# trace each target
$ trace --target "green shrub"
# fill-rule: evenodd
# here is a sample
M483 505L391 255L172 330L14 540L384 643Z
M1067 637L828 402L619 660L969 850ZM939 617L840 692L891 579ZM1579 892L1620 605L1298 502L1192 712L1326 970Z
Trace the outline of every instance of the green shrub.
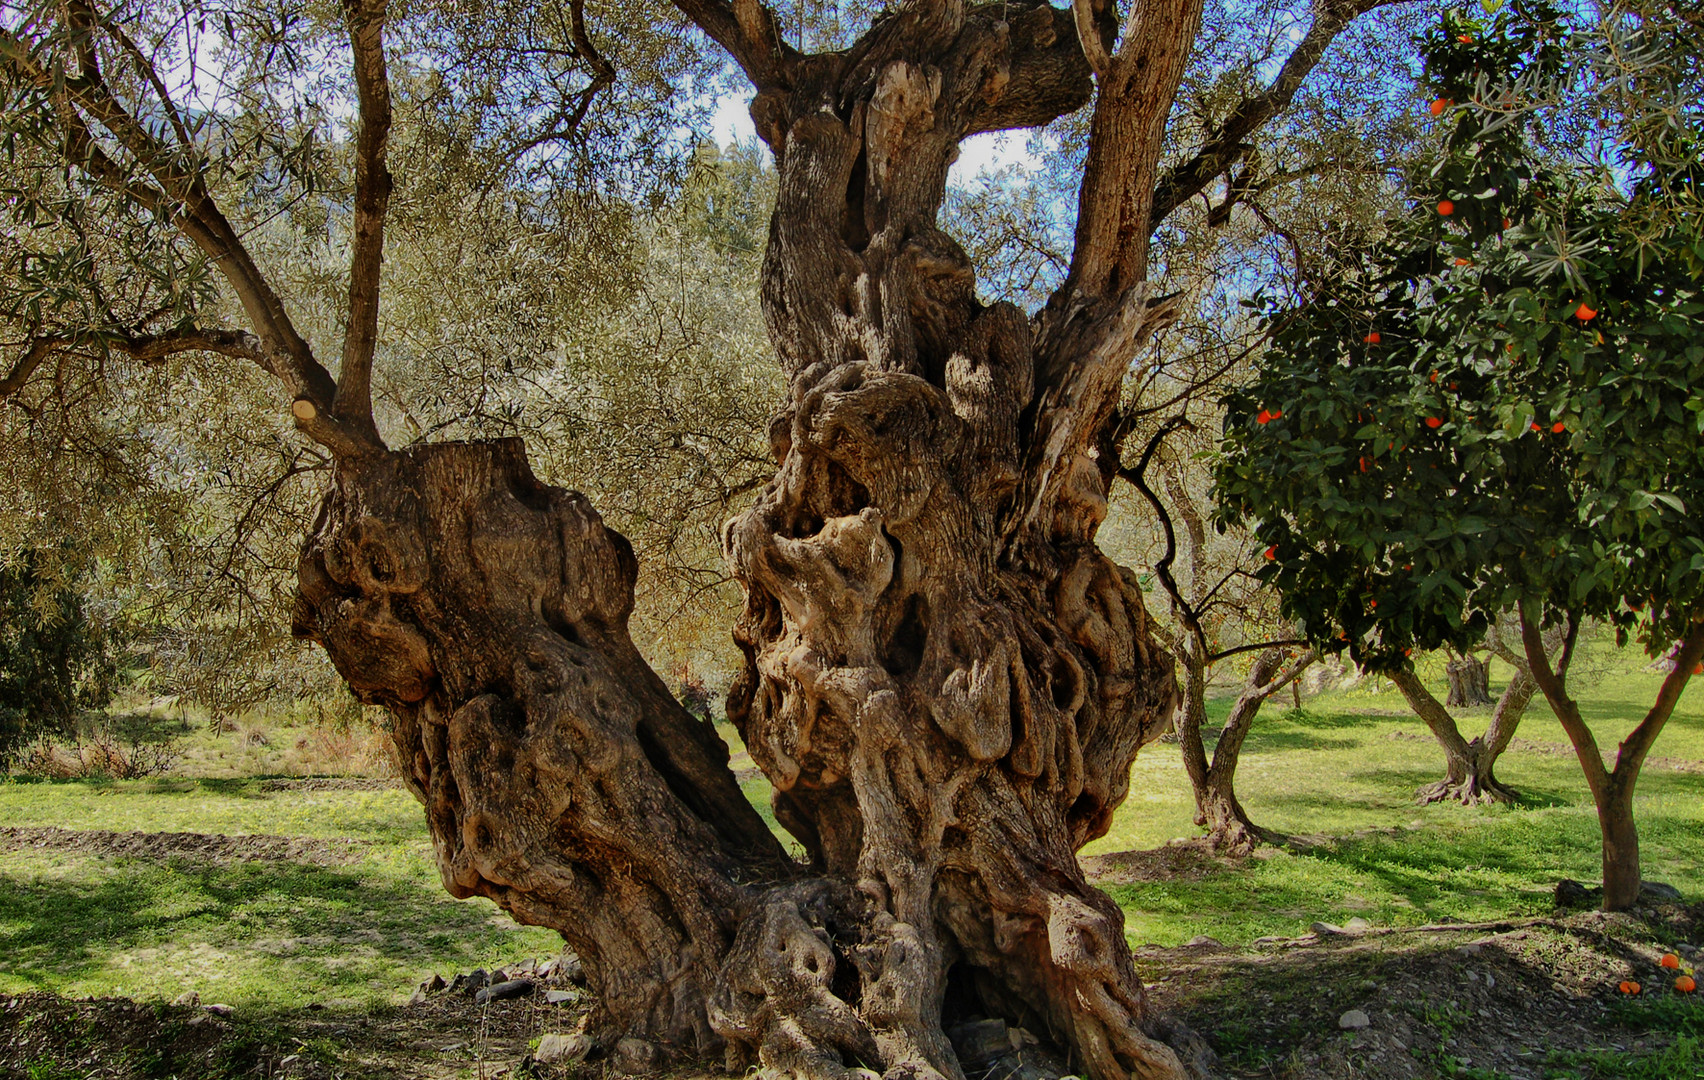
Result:
M117 679L116 647L111 635L86 614L82 597L72 589L44 578L34 553L26 552L0 565L0 768L9 765L24 745L35 740L74 734L80 716L103 707L111 700Z

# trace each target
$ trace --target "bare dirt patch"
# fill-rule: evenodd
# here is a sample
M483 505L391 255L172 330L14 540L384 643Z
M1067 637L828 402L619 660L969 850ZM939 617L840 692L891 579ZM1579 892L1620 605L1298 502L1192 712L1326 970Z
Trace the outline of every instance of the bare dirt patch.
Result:
M1610 1051L1653 1054L1676 1040L1673 1028L1652 1030L1647 1009L1668 1007L1704 1030L1704 1004L1674 996L1658 958L1704 937L1704 906L1666 905L1623 916L1593 912L1563 917L1404 930L1374 929L1351 934L1315 934L1235 951L1206 942L1181 949L1142 948L1137 957L1154 1002L1205 1034L1221 1056L1225 1075L1292 1080L1399 1080L1462 1075L1496 1076L1519 1080L1544 1078L1553 1052ZM1617 984L1631 978L1646 991L1637 1000L1618 993Z
M246 860L300 862L326 866L347 865L361 860L368 842L350 839L321 839L267 835L213 835L184 832L118 832L102 830L67 830L54 827L0 827L0 852L27 848L60 850L97 855L160 859L185 858L224 863Z

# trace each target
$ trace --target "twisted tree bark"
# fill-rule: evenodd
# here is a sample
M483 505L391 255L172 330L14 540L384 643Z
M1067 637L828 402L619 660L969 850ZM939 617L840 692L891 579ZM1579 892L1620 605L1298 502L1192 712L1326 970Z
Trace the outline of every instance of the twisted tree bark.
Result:
M934 224L959 140L974 131L1040 121L1083 104L1091 87L1069 13L1044 6L995 5L922 29L923 9L878 24L858 50L794 60L787 88L760 91L752 112L776 156L780 186L764 273L764 306L791 392L771 431L778 474L753 507L726 526L725 551L748 596L736 633L749 661L729 696L728 713L776 791L776 816L809 851L809 869L788 865L738 792L715 734L676 706L626 637L634 565L626 545L576 496L537 484L517 444L445 445L345 462L303 561L299 631L322 642L358 694L389 706L452 893L489 896L524 920L562 929L602 994L604 1039L633 1063L717 1050L799 1076L848 1076L858 1066L917 1078L962 1076L941 1020L948 991L1052 1038L1081 1070L1101 1080L1186 1075L1178 1055L1158 1040L1113 902L1085 882L1074 851L1107 829L1139 747L1159 734L1176 695L1171 659L1154 643L1137 585L1093 546L1115 457L1098 447L1135 343L1169 314L1140 287L1066 304L1034 324L1010 304L981 305L965 252Z

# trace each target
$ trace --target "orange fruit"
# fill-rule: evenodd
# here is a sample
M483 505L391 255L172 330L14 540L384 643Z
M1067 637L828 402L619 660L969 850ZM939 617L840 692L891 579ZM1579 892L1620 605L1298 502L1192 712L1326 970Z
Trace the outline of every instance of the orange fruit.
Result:
M1452 105L1451 99L1444 98L1435 99L1429 106L1429 110L1432 116L1437 117L1442 115L1442 113Z
M1502 221L1502 228L1507 229L1512 227L1512 220L1506 217Z
M1671 969L1678 969L1679 965L1679 957L1672 953L1663 955L1659 961L1660 967Z
M1472 261L1466 258L1458 257L1454 260L1455 265L1459 267L1472 266Z
M1466 34L1458 35L1457 40L1458 43L1467 44L1472 43L1473 40L1471 36Z
M1381 336L1376 330L1366 335L1363 339L1364 343L1375 345L1381 342Z
M1536 422L1531 422L1531 431L1537 432L1541 430L1541 425Z
M1630 980L1619 983L1619 989L1621 993L1631 995L1637 995L1640 991L1640 985L1636 982Z
M1273 415L1269 410L1263 409L1257 414L1256 419L1258 424L1264 425L1273 419Z
M1583 322L1591 320L1598 314L1597 310L1593 309L1586 303L1582 301L1579 305L1574 313L1575 317Z
M1558 421L1552 425L1551 430L1554 433L1562 433L1565 429L1564 422Z
M1696 982L1692 976L1684 975L1677 977L1674 984L1676 991L1683 993L1691 993L1695 991L1696 987Z
M1428 428L1435 429L1440 428L1443 422L1441 418L1435 417L1427 417L1424 422Z
M1359 464L1361 473L1365 473L1369 471L1371 466L1371 462L1369 458L1361 455Z
M1264 553L1264 557L1268 560L1275 560L1276 556L1276 545L1267 548Z
M1437 205L1437 212L1443 216L1449 216L1453 214L1454 209L1454 205L1452 201L1446 199L1440 201Z

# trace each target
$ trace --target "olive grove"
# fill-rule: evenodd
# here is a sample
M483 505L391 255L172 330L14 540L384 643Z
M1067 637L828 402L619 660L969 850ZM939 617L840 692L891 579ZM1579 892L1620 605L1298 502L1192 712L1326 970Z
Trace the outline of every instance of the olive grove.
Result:
M631 1068L696 1057L808 1076L962 1076L943 1018L964 1003L1046 1033L1071 1066L1101 1080L1200 1073L1200 1042L1149 1009L1114 903L1087 882L1074 853L1108 828L1138 750L1166 730L1177 702L1174 662L1157 640L1138 579L1096 546L1126 442L1150 414L1126 400L1133 360L1183 306L1155 285L1153 234L1192 200L1220 219L1278 181L1252 149L1339 37L1380 0L1341 0L1259 12L1273 30L1255 55L1233 58L1188 118L1173 111L1204 29L1203 3L910 3L811 29L756 0L679 0L677 20L644 10L402 8L371 0L320 7L104 6L60 0L6 9L0 39L12 220L6 314L13 343L1 392L37 423L150 371L182 374L215 357L264 374L302 439L277 451L326 485L298 565L293 632L320 644L358 698L387 708L406 781L423 802L445 887L559 931L581 957L600 1001L595 1041ZM616 247L504 243L504 229L541 236L613 194L639 199L692 95L725 61L745 80L776 183L758 294L784 390L759 439L767 480L730 488L721 548L744 599L733 633L745 659L727 711L775 792L775 816L808 855L793 861L742 794L715 729L678 705L632 641L635 551L584 496L538 480L504 384L548 391L557 330L467 337L459 354L440 324L527 322L577 293L634 287ZM965 246L941 227L949 170L966 138L1077 117L1081 139L1068 251L1032 310L984 298ZM469 404L458 425L421 420L444 393ZM161 410L194 391L168 380L148 387ZM517 253L554 262L555 278L505 263ZM754 457L731 443L712 474ZM214 393L197 403L215 426L226 407ZM457 230L484 217L483 250Z

